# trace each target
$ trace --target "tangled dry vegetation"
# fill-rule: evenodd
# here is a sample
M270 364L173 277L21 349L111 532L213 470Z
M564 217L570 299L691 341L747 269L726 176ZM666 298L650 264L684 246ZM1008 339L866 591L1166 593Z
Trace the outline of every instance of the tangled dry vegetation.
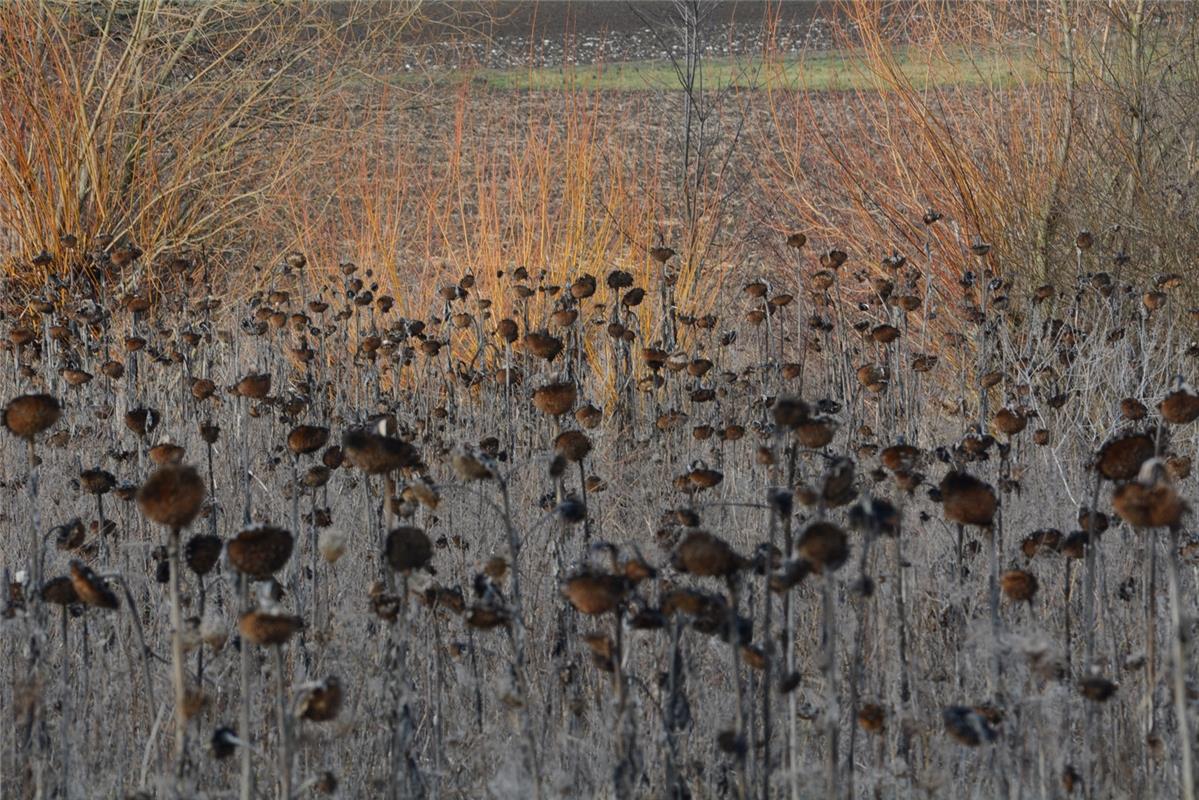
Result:
M813 252L802 232L786 237L798 282L794 294L755 277L723 315L678 316L675 342L645 342L637 324L662 295L671 308L673 249L654 249L666 280L642 286L621 269L553 285L519 268L498 278L516 315L499 319L472 274L439 288L440 307L421 319L401 317L368 270L343 264L344 289L333 303L303 294L306 257L294 252L273 273L272 288L229 310L209 297L98 296L84 301L40 297L33 316L9 324L4 485L6 593L3 620L6 793L16 796L294 796L312 791L357 796L714 796L999 795L1014 786L1046 796L1191 795L1195 557L1186 497L1199 395L1179 378L1199 351L1182 339L1181 276L1167 273L1140 287L1120 277L1126 258L1082 232L1072 291L1012 294L988 245L975 242L960 287L978 360L938 358L911 331L926 302L923 273L898 256L863 290L842 285L854 266L840 249ZM939 389L957 382L970 402L943 409Z
M1199 75L1198 26L1141 3L963 5L858 3L843 9L874 88L824 98L760 81L761 92L704 89L700 56L677 58L680 93L473 96L470 83L436 84L429 95L391 87L359 113L338 107L369 72L371 47L419 17L411 4L378 5L360 29L303 6L215 5L197 18L151 1L81 20L52 4L0 8L0 87L15 100L0 111L0 233L12 251L3 298L0 459L0 709L0 798L549 797L1194 797L1198 553L1191 514L1199 393L1187 383L1197 358L1191 181L1199 163L1191 75ZM1036 86L916 86L889 46L899 22L930 51L1036 24L1056 72ZM699 46L707 2L681 0L645 24ZM205 118L204 148L177 122ZM158 83L114 70L134 57ZM434 108L396 110L399 99L439 98Z

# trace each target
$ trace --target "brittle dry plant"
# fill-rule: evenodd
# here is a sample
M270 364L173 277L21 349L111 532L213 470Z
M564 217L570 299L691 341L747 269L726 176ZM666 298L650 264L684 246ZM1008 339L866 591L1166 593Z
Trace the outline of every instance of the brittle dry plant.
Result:
M1152 197L1167 172L1185 164L1183 109L1147 51L1184 63L1180 9L848 7L868 76L841 132L799 124L842 101L782 87L702 89L703 58L689 51L679 70L683 101L652 90L632 97L571 89L507 97L516 110L482 102L469 82L436 83L436 107L396 110L394 85L358 109L326 109L331 130L359 132L278 173L220 231L191 216L162 212L136 177L106 206L90 183L99 174L55 149L5 144L8 167L16 153L55 151L67 172L36 166L49 190L0 217L14 244L1 373L0 509L9 532L0 562L0 791L5 797L629 797L1194 796L1193 596L1199 580L1190 491L1199 393L1187 381L1199 349L1180 248L1164 238L1163 205L1182 214L1188 200ZM887 65L890 49L923 37L1012 36L1013 25L1032 26L1041 64L1073 59L1076 83L1051 80L920 92ZM1098 164L1056 126L1087 140L1117 120L1104 82L1138 75L1134 97L1157 104L1152 131L1131 123L1129 161L1108 160L1101 195ZM108 23L130 31L102 43L154 42L176 6L109 6ZM885 120L890 110L917 106L948 110L935 154ZM711 5L683 1L649 24L698 39ZM69 29L45 9L0 10L5 31ZM26 63L0 80L24 82L33 97L67 82ZM397 126L427 124L414 156L392 138ZM1007 137L1024 116L1057 111L1059 122ZM224 19L259 30L249 6ZM141 162L137 137L110 137ZM1097 192L1077 207L1067 198L1089 184ZM262 268L231 273L230 254ZM1031 174L1059 165L1048 189Z

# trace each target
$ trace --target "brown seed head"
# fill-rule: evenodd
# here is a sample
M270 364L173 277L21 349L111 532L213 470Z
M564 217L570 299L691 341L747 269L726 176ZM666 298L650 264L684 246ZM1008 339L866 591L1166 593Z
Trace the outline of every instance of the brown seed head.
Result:
M116 485L116 478L110 473L101 469L89 469L80 473L80 486L84 492L94 495L102 495L107 493Z
M451 457L451 463L456 473L461 479L470 481L491 479L494 475L491 469L485 464L481 454L472 449L462 448L455 451Z
M289 531L277 527L264 525L242 531L227 544L227 552L230 564L241 573L258 580L266 580L284 566L292 553L294 539Z
M1132 421L1138 421L1144 418L1148 412L1147 408L1144 403L1134 397L1129 397L1122 400L1120 406L1122 416L1127 420Z
M693 530L686 535L675 549L672 558L672 563L679 571L701 576L727 577L736 573L745 566L745 560L734 551L730 545L721 538L702 530Z
M893 472L910 472L918 466L921 452L918 448L905 444L896 444L883 449L880 454L880 459L884 466Z
M1000 577L1001 588L1006 597L1015 602L1027 602L1031 604L1038 588L1037 578L1029 571L1014 569L1003 572Z
M148 452L149 458L155 465L160 466L171 464L180 464L185 456L185 449L182 447L173 443L165 442L152 447Z
M1078 685L1079 693L1085 698L1094 702L1105 702L1113 696L1119 688L1117 684L1105 678L1098 676L1088 676L1079 681Z
M1043 552L1053 553L1060 549L1063 538L1061 531L1053 528L1035 530L1021 541L1021 550L1025 557L1030 559Z
M1136 477L1142 465L1155 454L1155 443L1151 437L1142 433L1130 433L1110 440L1101 447L1095 461L1095 467L1104 478L1113 481L1127 481Z
M847 560L849 553L848 540L845 531L833 523L822 521L811 524L801 533L797 542L797 552L811 567L812 571L818 574L839 569Z
M76 591L72 579L67 576L59 576L44 583L41 590L42 601L61 606L69 606L81 601Z
M204 378L195 378L191 384L191 392L194 398L198 401L204 401L211 397L215 394L217 387L214 381Z
M830 417L820 416L806 419L795 426L795 436L803 447L810 449L820 449L831 443L838 428L836 421Z
M30 440L56 423L61 416L62 408L56 399L46 394L30 394L17 397L8 403L4 411L3 420L5 427L15 436Z
M281 646L304 627L302 619L294 615L257 610L242 615L239 621L239 630L243 638L250 643L262 646Z
M266 399L270 392L272 381L270 374L263 373L261 374L250 374L242 378L234 387L234 393L239 396L256 400Z
M1118 515L1134 528L1166 527L1171 528L1178 526L1189 508L1168 478L1164 463L1158 459L1151 459L1144 464L1137 480L1122 484L1113 492L1112 503Z
M949 521L964 525L971 525L988 528L992 523L997 506L997 499L993 488L984 482L966 473L959 471L951 471L941 480L940 487L944 514Z
M572 382L566 381L547 384L535 390L533 397L533 405L541 412L551 416L560 416L571 411L577 400L577 386Z
M329 438L329 428L321 426L300 425L293 428L289 433L287 439L287 445L290 451L296 455L312 453L325 446Z
M885 711L880 705L873 703L866 703L859 710L857 720L860 727L868 733L875 734L882 734L885 730Z
M167 465L161 467L142 484L137 494L138 505L144 516L154 522L175 529L181 529L191 523L198 513L206 495L206 484L195 469L189 466Z
M591 404L587 404L578 408L575 412L576 421L585 429L594 429L602 422L603 412L598 408Z
M534 331L526 335L524 339L524 345L528 352L535 357L551 362L563 349L562 340L543 331Z
M562 593L580 613L588 615L598 615L614 611L620 604L628 590L628 583L623 577L594 571L584 571L567 578L562 584L561 589Z
M143 437L156 428L161 417L158 411L148 408L140 407L126 412L124 419L126 425L136 436Z
M222 541L218 536L207 534L199 534L191 537L187 542L184 549L184 559L190 569L198 575L203 576L208 574L215 566L219 558L222 547Z
M1027 417L1018 410L1014 410L1006 407L999 410L996 414L994 420L994 430L998 433L1006 434L1009 437L1017 435L1024 430L1027 425Z
M568 461L575 463L582 461L591 451L591 441L582 431L573 430L564 431L554 439L554 450Z
M309 690L302 700L300 707L300 716L304 719L316 723L331 721L337 717L343 702L343 691L341 681L335 676L330 676Z
M1163 418L1168 422L1174 424L1186 424L1199 419L1199 395L1190 390L1188 386L1169 392L1159 405L1159 410Z
M343 436L342 449L348 462L368 474L384 474L400 469L413 467L420 463L420 454L414 446L402 440L358 428L348 432Z
M428 536L419 528L408 526L402 526L391 530L387 537L385 554L389 565L395 571L408 572L426 567L432 558L432 544Z

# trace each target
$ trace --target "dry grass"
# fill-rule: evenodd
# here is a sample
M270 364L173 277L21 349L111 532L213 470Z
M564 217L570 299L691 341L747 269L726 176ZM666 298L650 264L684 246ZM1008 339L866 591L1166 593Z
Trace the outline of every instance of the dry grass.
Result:
M41 251L53 256L56 272L79 271L96 281L105 268L80 256L98 246L103 251L131 241L148 254L151 267L178 254L222 252L233 241L246 239L262 199L306 168L332 132L322 117L358 61L354 49L400 33L417 18L415 5L398 5L388 14L382 6L337 18L296 6L267 8L250 4L212 4L192 15L168 3L147 1L131 4L10 6L0 16L0 91L6 99L0 148L0 230L9 249L26 257ZM49 270L10 270L10 274L35 285Z

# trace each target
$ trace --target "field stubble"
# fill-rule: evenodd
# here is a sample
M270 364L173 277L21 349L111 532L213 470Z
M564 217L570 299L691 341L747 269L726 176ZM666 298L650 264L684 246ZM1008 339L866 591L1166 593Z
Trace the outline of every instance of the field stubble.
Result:
M626 325L644 301L628 273L578 274L561 286L513 271L500 284L537 325L495 319L473 279L439 287L445 311L416 321L343 269L346 300L325 308L300 292L306 260L294 253L264 293L218 317L210 301L129 297L38 303L38 317L10 329L4 472L7 523L4 702L16 715L3 740L6 790L84 796L222 796L332 789L354 796L787 796L996 792L1011 784L1049 793L1174 794L1185 755L1179 713L1190 714L1188 624L1195 577L1184 507L1199 396L1171 378L1194 348L1179 340L1178 276L1164 276L1142 295L1106 278L1082 277L1076 295L1007 295L1003 280L963 287L980 306L978 363L932 360L903 330L920 308L880 286L873 324L838 316L843 252L810 253L789 238L804 288L796 297L749 280L721 319L683 318L675 348L642 344ZM955 418L937 398L955 380L972 387ZM486 354L465 364L453 355L466 347ZM1102 524L1079 514L1098 499ZM988 269L987 247L971 256Z

